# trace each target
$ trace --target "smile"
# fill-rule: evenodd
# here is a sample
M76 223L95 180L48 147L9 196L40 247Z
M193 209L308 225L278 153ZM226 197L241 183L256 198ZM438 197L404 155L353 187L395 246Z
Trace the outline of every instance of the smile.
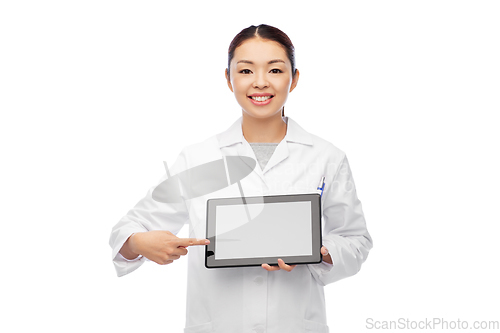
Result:
M254 105L265 105L269 104L274 96L248 96L248 97Z
M271 96L261 96L257 97L251 96L252 99L260 102L265 101L273 97Z

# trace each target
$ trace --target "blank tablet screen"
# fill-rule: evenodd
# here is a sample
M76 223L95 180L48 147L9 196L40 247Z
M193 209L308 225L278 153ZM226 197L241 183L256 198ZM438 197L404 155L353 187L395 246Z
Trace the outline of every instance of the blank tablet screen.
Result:
M312 251L311 204L308 200L300 202L282 202L261 204L216 206L215 241L215 259L233 259L237 258L311 255ZM250 222L247 215L251 217Z
M263 263L276 264L279 257L287 263L296 264L319 263L322 259L320 251L321 245L321 196L316 193L303 194L211 199L207 200L207 232L206 236L211 242L206 248L206 259L205 264L207 268L250 266L257 266Z

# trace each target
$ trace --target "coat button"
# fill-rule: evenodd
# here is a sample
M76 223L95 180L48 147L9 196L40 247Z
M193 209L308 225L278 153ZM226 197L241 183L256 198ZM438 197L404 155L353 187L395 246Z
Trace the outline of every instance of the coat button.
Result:
M260 277L256 277L254 280L255 283L260 285L261 283L262 285L263 279L263 278L259 276Z

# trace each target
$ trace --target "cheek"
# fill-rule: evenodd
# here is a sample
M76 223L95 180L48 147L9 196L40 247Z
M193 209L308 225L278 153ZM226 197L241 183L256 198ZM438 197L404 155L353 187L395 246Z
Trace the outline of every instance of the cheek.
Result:
M291 80L286 80L280 79L282 80L276 80L273 85L275 86L276 90L278 90L283 93L284 92L288 92L291 85Z
M233 85L235 92L235 93L240 94L246 94L246 85L244 81L244 80L239 79L235 79L234 81L233 79Z

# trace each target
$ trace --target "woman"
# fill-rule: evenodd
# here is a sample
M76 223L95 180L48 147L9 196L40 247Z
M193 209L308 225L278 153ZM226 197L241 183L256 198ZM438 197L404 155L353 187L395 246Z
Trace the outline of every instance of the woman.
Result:
M119 277L138 268L146 258L159 264L169 264L187 254L189 245L187 313L185 332L312 332L328 332L323 289L325 285L357 273L372 247L372 240L367 230L360 202L357 197L346 154L324 139L307 132L289 117L284 116L284 106L289 94L297 85L300 73L295 67L294 47L286 34L276 28L262 24L244 29L234 39L229 47L228 66L225 72L228 85L242 109L242 116L227 130L197 144L184 148L171 169L171 174L226 156L250 156L259 162L254 171L240 182L246 196L270 195L315 192L319 179L325 176L325 190L322 196L323 244L321 251L324 260L319 264L288 265L280 259L277 266L247 267L208 269L204 267L204 246L210 242L205 238L206 202L210 198L239 196L239 185L233 185L216 192L195 198L187 198L181 203L158 203L152 199L153 186L143 199L113 228L110 240L113 260ZM182 239L175 236L186 222L190 224L190 238Z

